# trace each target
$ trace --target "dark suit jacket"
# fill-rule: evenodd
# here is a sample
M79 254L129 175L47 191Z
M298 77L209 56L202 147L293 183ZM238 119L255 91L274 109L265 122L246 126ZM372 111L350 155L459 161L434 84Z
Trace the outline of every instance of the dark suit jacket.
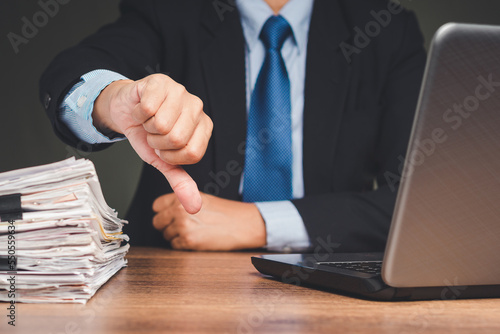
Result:
M387 9L387 2L382 0L316 0L312 16L307 51L303 141L303 161L305 198L293 201L303 219L313 245L338 244L337 251L379 251L384 249L397 192L397 176L406 150L425 61L422 37L413 14L406 11L390 16L391 22L367 41L356 40L356 28L364 30L368 23L376 22L371 12ZM201 190L225 198L239 200L238 190L244 161L244 145L246 134L246 121L244 39L238 12L231 1L195 0L136 0L125 0L121 5L122 15L116 22L105 27L79 45L64 52L55 59L42 77L40 95L57 134L65 142L74 146L78 145L78 140L58 118L57 108L68 90L83 74L95 69L110 69L133 79L142 78L158 67L204 101L204 110L214 121L214 131L205 156L199 164L185 167ZM150 245L166 244L161 235L153 229L151 204L155 198L171 190L164 177L149 166L144 166L139 186L127 217L131 221L128 230L132 243ZM359 46L350 63L344 55L346 45ZM103 149L108 145L94 145L93 150ZM378 187L374 191L374 180Z

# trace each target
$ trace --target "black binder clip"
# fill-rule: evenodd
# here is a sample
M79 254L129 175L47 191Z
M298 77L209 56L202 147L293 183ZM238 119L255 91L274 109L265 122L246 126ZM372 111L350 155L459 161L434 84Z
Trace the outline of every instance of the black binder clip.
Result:
M15 271L17 270L17 258L14 256L0 255L0 273L4 272Z
M4 222L11 221L22 220L23 215L22 211L21 200L21 194L13 194L9 195L0 196L0 221Z

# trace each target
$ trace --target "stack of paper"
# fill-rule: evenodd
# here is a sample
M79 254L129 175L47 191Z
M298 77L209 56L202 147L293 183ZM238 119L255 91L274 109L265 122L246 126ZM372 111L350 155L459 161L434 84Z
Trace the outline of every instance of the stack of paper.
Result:
M14 302L73 302L84 303L92 297L96 291L126 264L124 257L129 249L128 236L122 233L122 228L125 221L118 218L117 213L106 204L99 183L94 166L90 160L72 158L56 163L13 171L0 174L0 256L3 260L4 268L0 268L0 301ZM7 209L15 202L16 197L22 212ZM17 267L8 259L17 259ZM10 268L5 268L6 263L10 264Z

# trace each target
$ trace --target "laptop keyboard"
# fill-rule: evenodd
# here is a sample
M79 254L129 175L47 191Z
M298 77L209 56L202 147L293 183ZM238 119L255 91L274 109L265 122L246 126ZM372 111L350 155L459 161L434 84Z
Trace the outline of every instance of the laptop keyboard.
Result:
M380 275L381 273L382 261L368 261L366 262L319 262L318 264L337 268L349 270L353 270L359 272L375 275Z

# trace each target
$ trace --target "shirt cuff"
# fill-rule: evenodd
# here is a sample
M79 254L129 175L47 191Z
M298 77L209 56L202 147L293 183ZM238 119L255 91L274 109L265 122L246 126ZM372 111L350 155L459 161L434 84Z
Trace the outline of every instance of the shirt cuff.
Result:
M298 252L307 250L311 246L308 234L301 217L295 206L289 201L279 201L275 202L259 202L255 203L261 214L266 224L267 240L266 248L271 251L286 252Z
M60 107L60 118L74 134L78 138L83 141L90 144L109 143L124 140L124 136L120 135L114 138L110 138L97 130L93 124L92 113L95 101L103 89L111 83L115 81L128 79L120 74L109 70L94 70L82 76L80 81L74 85L65 97Z

